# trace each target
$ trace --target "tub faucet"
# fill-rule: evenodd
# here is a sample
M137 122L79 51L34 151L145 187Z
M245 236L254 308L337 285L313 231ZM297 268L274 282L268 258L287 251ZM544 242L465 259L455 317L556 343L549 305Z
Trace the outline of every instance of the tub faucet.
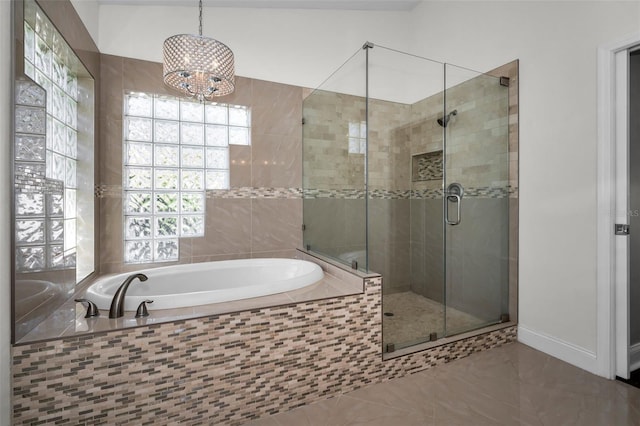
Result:
M118 318L124 316L124 303L126 292L129 286L133 280L137 278L141 281L145 281L149 278L147 276L141 273L136 273L138 274L133 274L127 277L123 283L118 289L114 295L110 308L109 314L109 318Z

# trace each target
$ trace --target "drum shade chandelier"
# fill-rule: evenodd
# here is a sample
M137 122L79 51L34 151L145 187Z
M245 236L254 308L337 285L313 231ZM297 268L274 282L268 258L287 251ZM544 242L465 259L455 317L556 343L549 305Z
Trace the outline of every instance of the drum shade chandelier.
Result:
M201 102L232 93L235 87L234 74L234 55L230 48L224 44L214 39L202 35L202 0L199 0L199 35L183 34L175 35L166 39L163 45L163 74L165 84Z

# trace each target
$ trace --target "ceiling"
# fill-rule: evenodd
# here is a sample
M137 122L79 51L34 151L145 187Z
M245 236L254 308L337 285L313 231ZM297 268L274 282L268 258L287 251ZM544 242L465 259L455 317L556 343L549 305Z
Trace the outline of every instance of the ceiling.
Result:
M203 0L203 6L208 7L260 8L316 9L342 10L399 11L408 11L413 10L420 0ZM184 6L197 6L197 0L96 0L101 5L147 5Z

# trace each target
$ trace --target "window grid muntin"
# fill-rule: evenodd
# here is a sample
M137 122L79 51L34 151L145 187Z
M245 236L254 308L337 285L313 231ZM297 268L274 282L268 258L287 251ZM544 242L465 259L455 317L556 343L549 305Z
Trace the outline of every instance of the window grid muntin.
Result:
M362 121L360 122L349 122L348 125L347 141L348 145L348 154L366 154L366 121Z
M125 263L174 261L179 259L179 238L204 236L206 189L229 189L229 128L243 129L247 136L243 145L250 145L250 108L224 104L202 104L168 96L139 93L129 93L125 96L124 143L125 148L123 155L124 170L123 183L125 205L123 209L125 226L124 233ZM145 188L130 187L130 170L145 170L150 177L150 184ZM161 188L156 177L164 171L177 175L177 185ZM225 127L225 140L221 144L219 138L214 145L207 132L213 127ZM229 125L231 111L244 110L246 126ZM145 221L144 235L132 235L128 225L137 220ZM130 122L145 123L150 135L131 134ZM165 211L166 205L158 202L170 195L177 195L174 211ZM133 109L129 100L136 97L147 98L149 106L143 105ZM175 246L175 254L168 257L159 251L164 243ZM143 146L146 152L142 160L136 157L132 164L129 160L135 157L130 150ZM130 257L129 247L133 245L144 248L139 258ZM225 111L224 119L210 120L210 109ZM164 138L158 132L163 125L167 129L173 128L174 137ZM198 138L185 141L186 134L184 129L197 129L199 124L200 130L195 130ZM143 210L130 208L132 199L145 202ZM215 161L217 167L211 167L214 155L210 158L208 154L216 152L223 157ZM174 160L169 157L158 157L163 150L177 154ZM188 156L193 154L199 160L187 165ZM176 235L166 235L166 229L175 227ZM185 199L198 200L189 207L185 207ZM200 232L192 232L194 228L189 229L189 224L196 224ZM221 185L214 176L222 176ZM198 205L200 211L193 211L193 205ZM190 187L194 182L200 186ZM200 175L199 179L188 179ZM151 255L146 249L150 247ZM216 181L218 185L212 186Z

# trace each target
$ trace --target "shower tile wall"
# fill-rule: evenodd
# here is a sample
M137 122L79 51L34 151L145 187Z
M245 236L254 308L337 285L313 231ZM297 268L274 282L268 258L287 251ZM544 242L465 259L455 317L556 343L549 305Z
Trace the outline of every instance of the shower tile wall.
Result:
M403 104L372 99L369 103L369 144L368 149L369 191L368 210L369 232L368 236L369 268L381 274L385 278L384 293L400 292L409 290L410 278L410 236L411 232L409 219L410 209L409 193L411 177L410 136L410 126L407 122L411 112L411 106Z
M368 164L369 214L365 208L365 152L349 152L349 125L366 121L365 99L361 97L317 90L305 100L304 149L304 179L306 214L312 215L312 220L306 220L305 241L311 244L311 249L347 261L357 257L357 252L364 250L367 238L365 225L368 219L370 228L381 232L369 233L368 269L385 276L385 292L409 290L410 261L409 240L409 204L410 160L409 151L410 129L406 122L411 106L372 99L369 102Z
M488 297L487 291L503 291L495 283L515 283L515 260L517 203L509 201L517 196L517 62L493 70L493 75L511 77L510 89L499 85L496 78L480 75L448 89L446 95L447 111L458 110L447 128L447 182L463 181L465 187L464 210L466 218L448 243L457 249L457 259L450 262L450 305L473 314L496 316L496 311L507 312L508 300L503 299L499 308L481 302L501 299ZM442 202L442 179L411 182L411 156L443 150L443 128L436 123L443 114L444 95L440 93L409 105L372 99L369 104L368 189L369 227L368 268L385 276L385 294L410 290L443 303L444 285L444 260ZM349 122L364 120L364 98L328 92L315 92L305 102L305 171L305 187L320 193L305 194L310 210L316 211L314 227L307 227L304 240L312 242L312 248L347 260L354 249L364 249L364 213L364 154L348 153ZM464 237L466 241L478 241L478 247L460 240ZM510 231L501 226L508 220ZM466 268L475 272L462 276ZM509 260L503 255L508 245ZM504 94L509 89L509 105ZM516 291L513 286L505 295ZM504 276L509 271L511 281ZM344 228L334 226L338 221Z
M510 312L514 320L516 316L515 297L517 278L517 201L518 151L517 128L518 101L517 60L488 73L494 76L510 76L509 98L505 99L504 92L507 88L500 85L496 78L481 75L447 90L447 110L459 110L447 127L446 170L447 183L460 182L464 184L463 213L464 218L461 224L446 235L447 253L456 252L447 259L447 305L487 320L495 320L502 313ZM426 195L412 201L412 253L412 268L411 287L413 291L443 303L443 285L445 260L443 256L442 199L429 190L442 183L435 181L413 182L414 194ZM442 97L432 97L419 102L412 107L417 117L426 117L427 125L419 127L412 134L412 154L442 150L442 129L435 121L441 114ZM437 224L429 229L424 229L429 224ZM502 226L509 221L509 230Z
M363 251L366 243L366 215L364 194L365 184L365 154L357 150L349 151L349 126L358 126L366 120L365 98L331 92L315 90L304 101L304 167L303 186L305 190L305 243L310 245L312 250L338 258L347 263L356 259L363 265L363 259L359 259L358 254Z
M207 191L204 238L180 238L180 263L184 263L254 257L290 257L293 250L301 245L302 204L300 187L301 177L301 103L304 90L299 87L245 78L237 76L235 93L221 98L218 102L248 106L251 110L251 146L230 145L230 190ZM162 80L162 64L108 55L102 55L102 83L100 163L100 184L96 190L100 199L100 225L101 244L100 271L106 273L134 270L143 267L164 266L168 263L145 265L123 263L122 147L123 93L128 92L142 92L177 96L166 88Z
M509 164L507 145L508 124L506 87L500 86L496 78L481 75L448 89L446 93L447 113L455 109L459 112L452 117L447 128L447 145L445 150L446 172L446 183L461 182L465 188L462 223L447 234L446 253L451 254L447 260L447 305L486 320L494 320L509 310L506 287L508 283L508 260L505 255L509 242L509 230L503 226L508 220ZM411 228L411 290L444 304L444 266L442 200L440 191L432 191L442 186L442 181L413 181ZM411 155L441 150L443 132L436 120L443 115L442 110L443 96L439 94L412 104L413 122L411 145Z

